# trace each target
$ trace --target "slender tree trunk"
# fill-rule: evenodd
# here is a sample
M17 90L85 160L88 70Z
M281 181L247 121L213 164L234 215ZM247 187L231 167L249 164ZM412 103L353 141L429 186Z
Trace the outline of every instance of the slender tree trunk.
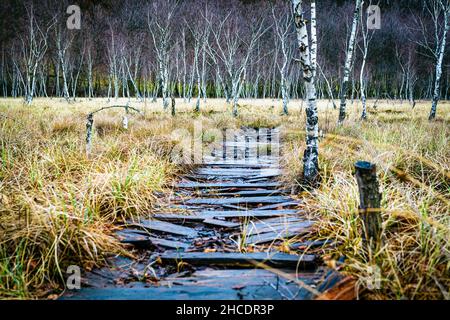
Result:
M429 116L429 120L432 120L436 118L437 105L440 98L440 84L442 73L442 68L443 60L445 52L446 44L446 37L448 32L449 26L449 14L450 9L446 8L448 9L444 12L444 30L441 42L437 61L435 71L435 77L434 90L431 110Z
M306 116L306 147L303 159L303 173L305 184L313 186L317 184L319 172L318 157L318 116L316 98L316 91L314 74L310 56L309 43L307 28L307 21L302 10L302 0L292 0L294 16L294 21L297 33L297 38L300 54L300 62L303 72L303 78L305 82L305 88L307 101Z
M346 109L347 89L349 78L351 72L356 36L358 22L361 11L362 4L362 0L356 0L356 2L351 31L350 38L347 49L346 58L344 69L344 75L341 88L340 97L341 103L340 101L339 118L339 124L342 124L346 117Z

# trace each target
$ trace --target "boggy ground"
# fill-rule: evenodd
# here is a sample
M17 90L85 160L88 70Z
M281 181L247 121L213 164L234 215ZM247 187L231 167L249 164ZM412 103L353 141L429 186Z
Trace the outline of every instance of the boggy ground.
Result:
M85 125L87 113L107 104L106 99L82 100L70 104L54 99L36 99L32 106L22 106L22 100L0 99L0 155L0 295L4 298L54 298L63 290L67 266L74 264L88 270L103 263L108 256L119 253L129 254L112 234L118 222L149 213L172 195L171 183L189 167L174 164L170 159L171 152L178 142L173 131L195 133L206 143L215 139L217 129L235 127L279 127L282 133L282 164L287 173L284 182L302 196L303 206L318 223L316 239L332 239L332 245L326 245L321 249L328 265L356 278L361 297L370 299L391 298L439 299L447 298L450 285L449 240L449 184L450 150L448 141L450 115L448 102L439 104L437 121L428 122L429 102L419 102L413 110L405 101L378 101L376 109L372 108L374 101L369 101L369 116L366 122L359 121L360 105L349 105L349 117L343 127L336 127L337 113L326 100L319 103L321 136L320 152L322 183L318 190L306 191L301 190L301 158L304 147L304 105L299 101L290 101L290 116L281 116L279 100L242 100L238 119L232 119L229 106L222 100L208 100L199 115L191 113L194 103L177 102L179 114L173 118L161 110L160 103L139 103L133 101L131 105L143 110L144 115L130 115L129 130L121 129L123 110L117 109L102 112L95 116L93 146L90 158L85 155ZM357 215L358 196L356 182L352 175L353 163L360 159L377 163L382 195L384 246L377 252L366 253L362 248ZM194 130L194 123L201 123L202 131ZM376 288L372 289L374 269L376 274ZM125 100L110 104L125 104Z

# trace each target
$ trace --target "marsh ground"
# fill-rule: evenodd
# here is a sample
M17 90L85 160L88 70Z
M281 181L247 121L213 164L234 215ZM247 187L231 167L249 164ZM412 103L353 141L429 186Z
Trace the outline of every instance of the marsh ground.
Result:
M106 256L125 251L112 235L115 223L131 216L147 215L171 194L171 183L187 166L173 164L171 153L178 143L177 136L190 134L206 143L215 139L219 128L260 127L280 127L282 134L282 165L285 170L284 181L303 196L305 209L317 223L315 238L333 240L335 245L322 248L326 264L355 277L362 297L372 299L388 298L392 299L405 298L428 299L449 298L450 278L450 218L449 214L450 152L449 142L450 102L439 103L437 121L428 122L429 102L418 102L414 109L405 101L386 101L368 101L369 113L367 121L359 121L360 103L349 104L349 117L343 126L336 126L337 112L328 101L319 101L321 186L316 190L304 191L301 187L301 162L304 146L305 104L300 101L290 101L290 116L281 116L281 100L240 100L240 115L236 118L231 117L231 107L222 99L202 101L200 114L191 113L196 101L186 102L177 99L177 115L173 117L163 111L160 103L130 101L130 105L143 111L143 115L130 114L128 131L122 128L123 109L112 109L95 115L93 145L90 157L85 154L86 114L109 104L106 99L82 100L70 103L55 98L35 100L32 106L24 106L20 99L0 99L0 296L4 298L55 297L64 285L65 271L68 265L77 264L87 270L102 263ZM384 246L376 252L364 252L359 230L357 185L352 173L355 160L367 160L377 164L382 196ZM367 290L376 269L379 289ZM111 101L109 105L124 105L128 100ZM346 259L343 265L336 262L344 255Z

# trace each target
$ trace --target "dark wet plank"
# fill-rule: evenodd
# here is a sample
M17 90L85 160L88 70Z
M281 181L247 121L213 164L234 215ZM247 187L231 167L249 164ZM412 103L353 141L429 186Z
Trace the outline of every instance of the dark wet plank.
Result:
M240 164L223 163L217 162L213 162L205 164L205 167L210 168L225 168L223 169L232 168L241 168L256 169L269 168L272 166L269 164L246 163Z
M240 223L236 223L223 220L220 220L212 218L208 218L203 221L204 224L216 227L231 229L239 227L241 225Z
M117 232L116 233L119 237L122 243L130 244L135 246L139 248L154 248L155 246L159 246L172 249L187 249L190 245L183 242L164 239L153 237L146 235L142 231L130 229L124 229Z
M277 176L281 174L280 169L256 169L252 170L246 169L234 169L236 168L225 169L219 168L221 169L207 168L201 168L195 171L196 175L219 176L239 176L241 177L254 176L258 177L270 175L271 176Z
M250 188L275 188L281 186L281 183L276 182L258 183L242 183L238 182L218 183L210 183L190 182L180 183L175 187L182 188L202 189L223 188L243 188L241 189Z
M296 215L289 215L285 216L278 216L271 218L258 219L250 222L249 221L248 226L253 226L257 228L266 227L264 226L271 225L283 225L287 223L305 221L305 220L302 216Z
M283 240L287 239L304 234L310 231L310 228L312 224L311 222L305 222L304 224L290 227L282 230L270 232L259 234L252 235L246 238L245 242L247 245L254 244L252 245L272 242L278 240Z
M244 217L255 218L266 218L280 216L297 215L299 211L295 210L234 210L226 211L212 210L210 211L202 211L194 215L185 215L166 213L168 214L154 214L153 217L160 220L170 221L187 222L201 222L209 218L221 217L230 218L240 218Z
M261 252L253 253L222 253L218 252L214 253L194 252L188 252L184 253L180 252L166 252L159 255L159 257L163 263L177 263L181 261L193 265L203 265L207 266L211 265L232 266L257 266L258 263L263 263L268 266L274 267L295 268L297 267L307 269L315 267L315 255L305 255L299 256L283 253L270 253L270 254Z
M248 203L255 204L271 204L285 202L291 200L291 198L286 196L268 196L264 197L245 197L223 198L193 198L184 202L190 204L199 204L212 205L235 204L250 204Z
M299 242L293 243L289 245L289 248L293 250L300 250L304 249L311 248L311 249L321 247L328 244L332 244L334 242L330 240L311 240L313 241L309 241Z
M277 203L260 207L258 207L258 210L269 210L281 208L286 207L298 206L300 203L301 202L293 201L287 201L289 202L285 202Z
M167 222L155 220L140 220L140 223L129 223L131 225L142 228L147 230L160 232L178 235L189 237L193 237L197 236L197 230L187 227L181 226Z
M291 231L296 232L294 231L305 229L311 227L312 223L308 221L290 221L292 222L278 224L259 226L261 227L250 226L247 230L247 235L250 236L259 234L272 233L287 233Z
M168 248L175 249L179 249L184 250L189 248L190 246L190 244L183 242L157 238L151 237L150 236L150 241L155 245Z
M226 289L222 288L204 287L193 285L191 286L157 287L123 288L124 287L101 288L85 288L78 292L68 293L59 299L63 300L235 300L239 299L238 292L231 288Z
M283 190L270 190L264 189L262 190L248 190L233 192L210 193L202 193L202 196L208 196L223 197L244 196L250 197L263 196L268 196L284 194Z
M183 221L190 222L202 222L205 218L204 216L194 215L188 215L174 214L168 213L166 214L154 214L153 217L160 220L169 221L174 221L185 222Z
M211 217L209 218L216 217L239 218L247 217L252 218L260 218L278 216L290 215L294 215L298 214L298 210L274 210L270 211L268 210L264 211L260 210L236 211L219 211L214 210L210 211L203 211L198 214L204 218Z

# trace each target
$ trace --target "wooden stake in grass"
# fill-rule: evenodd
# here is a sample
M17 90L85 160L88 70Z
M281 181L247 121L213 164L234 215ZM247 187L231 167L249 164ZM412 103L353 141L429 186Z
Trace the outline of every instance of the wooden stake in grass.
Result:
M93 118L93 113L89 113L87 117L86 128L86 154L89 155L91 151L92 141L92 132L94 119Z
M174 97L172 95L171 100L171 115L174 116L175 116L176 112L176 102Z
M355 163L356 177L358 185L360 197L360 203L359 210L361 218L363 222L363 239L367 240L370 244L374 245L373 248L380 242L381 234L381 224L382 222L380 209L381 195L379 192L379 186L376 174L376 165L365 161L359 161Z
M126 113L124 117L123 115L122 121L122 125L125 130L129 129L128 128L128 117L129 111L130 109L142 115L141 111L135 108L134 108L127 105L125 106L111 106L103 107L99 109L88 114L87 118L86 127L86 153L89 157L89 155L91 151L92 141L92 137L94 118L94 114L99 112L105 110L113 108L124 108Z

